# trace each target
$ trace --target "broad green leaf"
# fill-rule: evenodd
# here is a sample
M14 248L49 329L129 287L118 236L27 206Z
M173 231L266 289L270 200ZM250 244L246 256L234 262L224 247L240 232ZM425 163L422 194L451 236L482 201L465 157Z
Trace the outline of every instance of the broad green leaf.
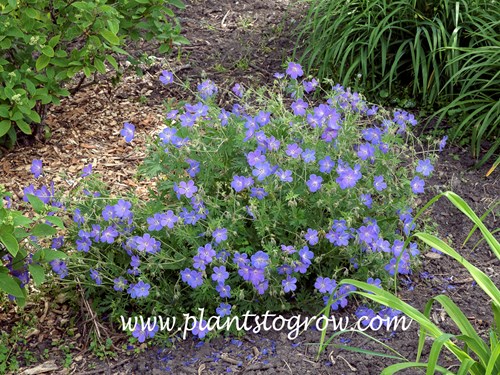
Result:
M7 249L12 256L16 256L19 250L19 246L18 242L14 236L12 234L3 232L0 236L0 240Z
M104 74L106 73L106 67L102 60L95 58L94 63L95 68L101 73Z
M89 78L90 78L90 77L92 73L89 67L88 66L84 66L83 69L83 71L86 77Z
M32 110L26 115L33 121L33 122L38 124L41 123L41 118L39 114L36 111Z
M19 241L26 238L30 236L30 233L26 231L23 227L16 227L13 232L14 237ZM21 246L19 249L20 252L24 252L23 248Z
M175 18L175 16L174 12L170 9L168 8L166 8L162 11L164 11L166 15L173 18L174 16Z
M11 127L7 133L8 137L8 139L7 144L11 146L12 147L16 144L17 140L17 134L15 128L11 126Z
M18 226L25 227L31 224L33 220L21 214L18 215L15 215L13 219L14 226Z
M11 120L16 122L17 121L22 120L24 116L23 117L23 113L17 108L14 108L10 117Z
M33 253L32 258L31 257L32 262L38 262L44 259L44 257L45 249L39 249L39 250Z
M44 259L48 262L49 262L56 259L63 259L67 257L67 254L63 252L56 250L45 249L43 253Z
M0 118L9 118L9 115L10 105L4 104L0 104Z
M0 273L0 289L9 294L12 295L17 298L24 298L24 295L20 287L13 278L9 275L4 273Z
M57 94L63 96L69 96L70 94L69 90L68 90L64 88L60 88L57 90Z
M111 32L116 35L117 34L118 34L120 26L119 28L120 22L116 19L111 19L107 21L108 26Z
M18 105L17 107L24 115L28 115L31 111L31 108L27 105Z
M28 200L35 211L36 213L40 213L44 211L45 207L45 204L41 199L34 195L30 194L27 195Z
M30 79L26 78L25 77L24 83L26 87L26 88L31 95L35 95L36 91L36 87L35 85Z
M171 49L171 48L170 44L166 43L165 43L161 45L160 44L159 50L158 48L159 53L166 53L170 51Z
M11 87L5 87L4 92L8 99L12 99L13 96L17 94L16 93Z
M54 225L62 229L64 229L64 225L62 219L58 218L60 217L50 216L46 216L44 219L48 221Z
M48 104L53 102L54 101L54 97L51 95L42 95L40 99L43 105L44 104Z
M121 48L117 46L112 46L112 50L117 53L121 53L120 54L131 56L130 55L128 52Z
M119 70L119 68L118 64L116 60L113 56L109 55L107 55L106 58L107 61L112 65L115 70Z
M57 35L53 37L49 40L48 45L53 48L58 44L61 36L59 33L58 35ZM60 57L62 56L57 56Z
M68 56L66 55L68 55L66 51L59 49L55 51L55 56L59 58L63 58ZM64 65L67 66L67 64Z
M45 54L41 54L36 61L35 66L37 71L41 71L43 69L48 65L50 61L50 57Z
M58 72L55 77L55 80L59 81L63 81L66 80L67 76L67 72L66 70L62 70Z
M9 120L2 120L4 121L0 121L0 137L4 135L8 132L11 127L11 121Z
M185 9L185 5L182 1L178 0L169 0L168 3L180 9Z
M43 54L49 57L54 57L54 52L53 48L49 45L45 45L45 46L41 48Z
M179 35L173 35L172 38L173 44L178 45L189 45L190 43L188 39L183 36Z
M16 302L18 306L23 307L25 306L26 302L26 293L23 293L23 297L16 298ZM22 289L22 291L25 291L25 289Z
M36 286L38 286L42 284L45 280L45 272L43 268L39 265L34 264L30 264L29 266L29 270L31 274Z
M113 45L118 45L120 42L120 40L114 33L107 29L103 29L99 32L100 34L100 35L104 37L107 41Z
M96 49L101 50L101 48L103 44L100 38L96 35L91 35L90 37L89 35L88 41L89 45L93 45Z
M116 12L115 8L111 7L113 6L105 5L101 5L98 7L99 11L101 11L110 15L114 15ZM109 20L108 21L109 23Z
M44 223L39 223L33 227L31 233L35 236L39 237L50 236L57 234L57 230L51 226Z
M82 1L78 1L71 4L74 7L80 10L86 11L90 11L95 8L96 4L94 3L86 2Z
M0 49L6 50L10 48L11 48L12 44L12 40L9 38L8 38L1 41L0 42Z
M47 77L49 81L52 81L54 79L55 75L55 70L53 66L49 66L48 68L47 66L46 73L45 71Z
M29 18L36 19L39 15L38 11L35 9L30 7L26 7L24 10L24 12Z
M16 124L23 133L28 134L32 134L32 131L30 125L28 124L23 120L18 120L17 119Z

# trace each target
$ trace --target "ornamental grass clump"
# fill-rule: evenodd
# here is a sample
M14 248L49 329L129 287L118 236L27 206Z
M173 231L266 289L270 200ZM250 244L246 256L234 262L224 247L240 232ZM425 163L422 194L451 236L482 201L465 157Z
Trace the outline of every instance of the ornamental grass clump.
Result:
M95 176L86 177L81 189L87 194L75 200L77 208L67 242L75 247L68 265L69 277L83 286L99 311L109 313L112 319L128 314L177 316L204 308L206 315L236 316L248 311L255 313L270 311L277 312L322 307L339 280L348 276L355 279L386 283L395 272L409 274L419 251L416 242L404 247L405 240L415 228L411 214L416 197L425 190L425 179L433 170L434 152L423 153L419 160L406 140L415 141L410 131L417 123L412 114L402 111L389 112L370 105L359 94L339 85L324 93L324 101L314 102L308 94L316 89L316 80L302 80L301 65L290 63L285 74L276 74L273 88L245 91L241 85L234 85L235 103L225 108L217 106L218 87L208 80L198 84L196 100L167 109L165 128L151 140L145 161L139 170L139 175L150 182L150 199L140 199L131 192L129 196L111 197ZM338 302L332 309L344 308L348 302L345 296L353 288L346 285L337 292ZM122 134L127 142L132 142L136 129L127 123ZM160 80L171 85L174 79L164 71ZM202 338L206 332L197 330L197 335Z

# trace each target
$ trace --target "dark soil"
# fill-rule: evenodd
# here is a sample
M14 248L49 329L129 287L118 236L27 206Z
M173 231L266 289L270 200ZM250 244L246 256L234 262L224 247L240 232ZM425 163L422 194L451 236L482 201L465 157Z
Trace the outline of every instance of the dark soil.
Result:
M145 72L156 76L167 64L182 81L197 81L201 78L207 78L215 82L220 89L226 90L218 95L221 102L226 99L230 89L237 82L246 87L256 87L270 84L274 73L283 71L284 61L292 59L295 46L295 31L302 16L302 7L289 0L246 0L236 1L192 0L186 1L187 9L178 13L183 30L182 34L191 42L188 46L174 47L173 53L166 59L156 53L156 46L153 41L139 45L135 44L131 46L134 57L138 58L144 53L156 57L156 64L145 68ZM185 91L177 90L171 86L165 86L156 81L155 90L147 96L148 104L157 104L169 99L183 99ZM119 97L129 95L120 93Z
M127 342L120 333L101 330L104 338L108 333L117 347L118 357L110 361L99 360L87 350L89 322L83 324L81 311L70 306L62 294L43 304L28 306L27 310L43 317L37 328L38 332L26 340L25 346L40 356L48 348L50 353L44 358L56 360L54 368L46 373L105 374L219 374L226 373L271 374L379 374L392 360L348 351L331 346L316 359L320 333L310 329L293 341L286 338L288 331L249 333L241 337L222 337L203 343L191 339L177 341L168 347L146 347L138 354L120 347ZM146 73L156 77L165 64L171 66L182 80L197 80L200 76L210 78L221 88L229 88L236 82L249 86L263 86L270 83L274 72L283 71L282 62L292 55L295 40L293 29L304 14L303 9L284 0L266 0L212 1L188 0L186 10L179 13L184 35L191 41L191 45L178 48L167 59L159 58L159 63L146 68ZM421 267L410 276L401 280L400 296L420 310L433 295L446 294L455 301L481 335L486 336L492 320L487 297L459 264L447 256L431 253L423 255ZM485 174L491 164L477 170L471 169L474 163L466 150L451 146L443 152L431 179L427 181L423 204L439 192L451 190L459 194L480 216L500 198L499 170L486 179ZM435 204L426 217L444 239L474 264L491 276L494 283L500 286L500 263L484 243L474 246L481 237L476 233L465 246L461 246L472 226L471 222L444 198ZM150 107L158 106L165 100L182 98L180 91L161 85L156 78L153 83L138 81L117 87L104 83L83 90L81 95L101 93L120 108L122 101L143 96ZM409 330L393 333L367 331L372 335L410 360L414 360L418 341L418 326L414 322ZM388 353L384 347L359 334L350 333L335 338L332 343ZM445 332L457 332L452 322L437 304L432 315ZM84 105L69 98L53 113L54 117ZM60 349L61 342L71 343L72 362L63 370L65 355ZM359 302L351 301L347 309L337 313L337 318L352 317ZM484 220L490 229L498 228L498 208ZM439 362L444 366L452 366L457 364L451 353L443 352ZM53 141L64 151L65 129L44 147L51 147ZM154 44L136 47L135 54L148 53L154 55ZM67 337L70 319L74 319L78 328L74 337ZM144 121L143 127L150 131L156 124ZM72 132L79 131L73 123L66 126ZM12 161L8 167L15 171L16 164ZM88 138L86 147L91 148L92 142ZM426 344L424 358L431 346ZM0 317L9 315L0 309ZM29 365L21 356L21 363ZM406 374L416 374L415 369Z

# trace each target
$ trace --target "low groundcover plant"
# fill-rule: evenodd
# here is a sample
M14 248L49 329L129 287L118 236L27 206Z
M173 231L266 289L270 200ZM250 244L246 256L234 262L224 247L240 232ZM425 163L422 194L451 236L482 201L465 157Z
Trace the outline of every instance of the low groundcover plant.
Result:
M217 105L218 88L209 80L199 83L194 103L181 103L166 114L166 126L150 143L147 157L138 173L150 182L149 199L134 196L113 197L94 174L85 173L78 195L72 197L69 210L74 216L64 245L72 257L64 263L62 279L81 284L97 309L115 321L122 315L132 314L177 316L204 308L206 312L223 316L237 316L245 312L288 311L294 308L313 309L326 303L338 280L348 277L384 285L395 272L408 274L419 251L416 242L404 247L405 240L415 228L411 212L416 196L424 192L425 180L433 171L434 151L422 152L418 159L407 141L414 141L410 129L418 123L412 115L403 111L389 112L370 105L357 93L338 85L325 93L324 102L316 103L309 94L318 89L315 79L303 80L300 64L289 63L286 74L276 74L273 87L250 92L238 84L233 87L235 103L223 109ZM345 285L336 292L337 301L332 310L345 307L352 285ZM126 142L133 142L136 128L127 122L121 132ZM173 75L165 70L159 79L164 85L176 84ZM139 330L133 334L141 340L156 333ZM207 331L195 330L196 335L203 337Z

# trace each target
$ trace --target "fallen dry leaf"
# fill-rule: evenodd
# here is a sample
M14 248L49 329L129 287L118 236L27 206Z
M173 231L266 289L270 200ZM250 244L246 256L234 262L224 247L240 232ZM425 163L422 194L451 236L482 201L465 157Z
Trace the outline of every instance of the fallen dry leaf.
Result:
M57 370L58 366L56 365L54 360L50 360L33 368L24 370L22 373L24 375L33 375L52 372Z

